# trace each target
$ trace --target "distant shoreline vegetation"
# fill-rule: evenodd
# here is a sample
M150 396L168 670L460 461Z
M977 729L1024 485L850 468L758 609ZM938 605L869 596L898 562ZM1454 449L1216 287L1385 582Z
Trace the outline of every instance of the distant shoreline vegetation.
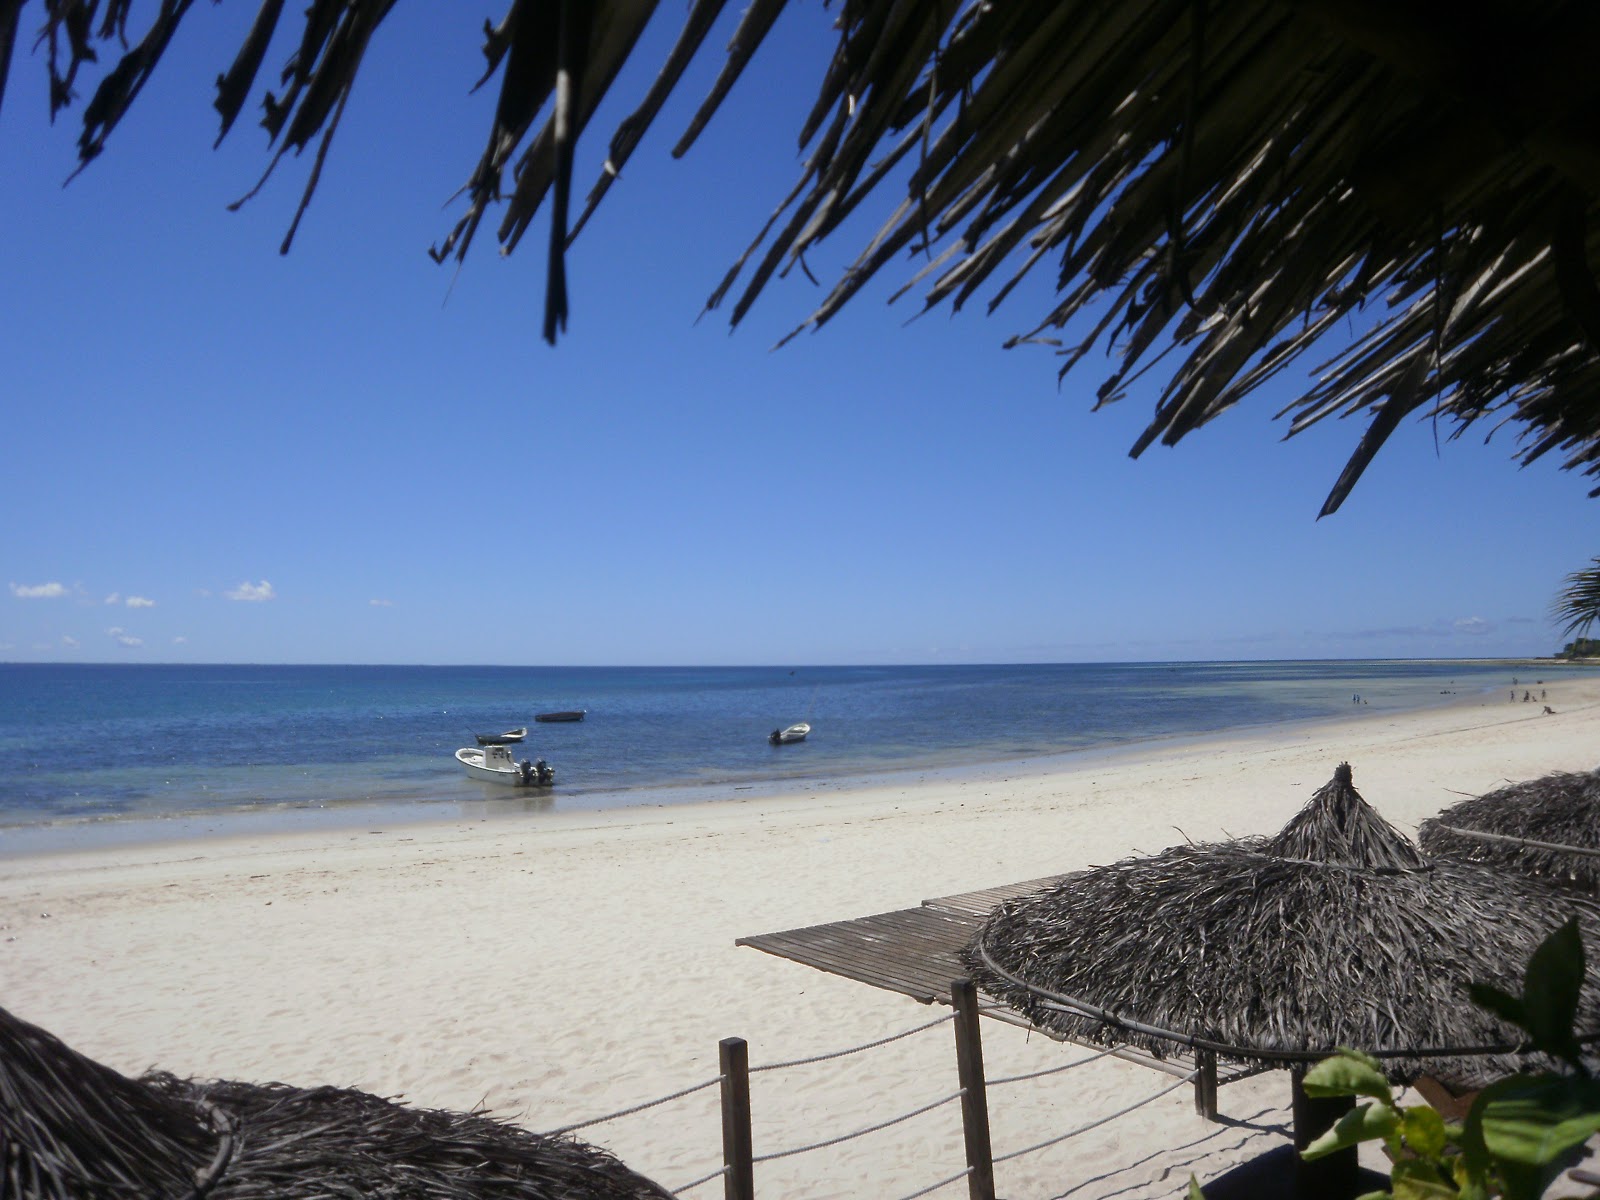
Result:
M1569 643L1553 657L1561 660L1592 659L1600 658L1600 639L1580 638Z

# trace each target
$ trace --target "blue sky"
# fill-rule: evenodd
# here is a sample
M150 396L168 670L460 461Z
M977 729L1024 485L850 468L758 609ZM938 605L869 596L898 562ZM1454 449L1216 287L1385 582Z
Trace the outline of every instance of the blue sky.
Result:
M821 331L771 349L820 296L801 274L772 286L737 332L700 306L797 175L796 147L760 135L798 127L828 40L819 14L792 12L700 143L680 162L667 153L717 63L712 53L651 133L569 257L573 322L556 350L540 341L544 222L511 258L497 257L488 227L459 273L423 253L453 225L492 110L493 93L467 94L481 67L480 14L403 4L378 35L292 253L278 256L310 160L287 160L257 198L228 213L265 167L264 134L244 119L216 153L211 80L230 60L252 6L198 6L104 156L66 187L81 107L48 125L43 63L21 43L0 117L0 215L10 235L0 313L5 366L0 471L0 660L564 664L962 662L1530 655L1560 648L1547 610L1564 577L1596 554L1595 507L1582 480L1549 461L1518 469L1512 429L1447 442L1425 423L1404 426L1335 517L1315 517L1361 427L1336 420L1285 443L1277 412L1297 373L1182 443L1126 457L1154 402L1147 392L1094 414L1095 358L1059 387L1048 349L1000 347L1044 309L1051 271L1020 289L991 317L886 303L898 270ZM664 26L588 133L577 180L586 189L616 121L642 94ZM811 268L826 281L860 240L863 224Z

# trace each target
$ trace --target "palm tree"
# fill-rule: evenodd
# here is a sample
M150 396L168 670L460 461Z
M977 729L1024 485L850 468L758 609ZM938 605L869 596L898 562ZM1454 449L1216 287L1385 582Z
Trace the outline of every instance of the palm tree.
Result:
M1552 613L1555 620L1564 623L1563 636L1582 636L1600 619L1600 557L1596 557L1589 566L1567 576L1564 585L1553 606Z
M1163 384L1153 419L1131 450L1175 443L1293 364L1324 359L1287 413L1291 435L1329 416L1362 415L1367 427L1322 508L1334 512L1394 429L1415 413L1457 436L1481 422L1516 426L1524 465L1557 450L1567 468L1600 477L1600 294L1590 263L1600 254L1600 73L1592 70L1600 7L1580 0L1477 1L1445 11L1429 0L843 0L833 56L818 64L817 100L800 133L808 152L799 181L707 304L732 296L735 325L773 276L789 271L857 209L879 207L882 225L804 324L821 326L902 253L929 257L906 287L925 286L925 304L959 307L983 293L991 311L1032 268L1047 262L1058 278L1055 300L1008 342L1054 345L1066 374L1097 345L1116 352L1096 402L1116 401L1135 378L1160 366ZM462 258L491 207L503 207L495 234L506 251L517 245L542 207L550 213L544 336L553 341L569 317L563 254L646 133L724 8L725 0L694 0L651 88L611 137L607 167L573 217L572 150L657 7L654 0L509 0L501 22L485 26L486 80L499 73L499 99L484 152L465 189L466 210L434 254ZM263 95L273 160L317 142L302 212L374 33L395 0L311 0L278 89ZM100 41L121 35L134 0L47 0L42 9L54 106L65 106ZM146 33L103 76L83 115L79 156L90 161L138 94L193 0L162 0ZM672 152L686 152L773 27L787 0L751 0L735 30L720 77ZM224 135L253 91L284 4L262 0L255 24L217 84ZM0 90L25 3L0 0Z

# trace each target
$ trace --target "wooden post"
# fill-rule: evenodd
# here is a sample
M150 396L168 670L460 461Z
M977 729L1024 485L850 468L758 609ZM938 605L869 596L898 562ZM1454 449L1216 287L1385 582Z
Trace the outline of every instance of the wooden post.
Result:
M1356 1147L1352 1146L1312 1162L1297 1160L1296 1195L1304 1200L1344 1200L1357 1194L1360 1170ZM1311 1098L1304 1091L1303 1080L1307 1067L1303 1064L1292 1068L1292 1106L1294 1145L1298 1153L1355 1107L1354 1097Z
M960 979L951 983L959 1083L962 1088L962 1111L970 1200L995 1200L994 1176L976 988L970 980Z
M1195 1055L1196 1077L1194 1083L1196 1112L1207 1120L1216 1120L1218 1113L1218 1092L1216 1056L1212 1051L1196 1048Z
M725 1200L754 1200L753 1161L747 1042L741 1038L726 1038L719 1043L724 1162L725 1166Z

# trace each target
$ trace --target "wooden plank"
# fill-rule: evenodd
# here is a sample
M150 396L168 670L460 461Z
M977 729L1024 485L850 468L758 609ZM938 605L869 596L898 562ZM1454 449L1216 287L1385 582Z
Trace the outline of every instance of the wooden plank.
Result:
M736 939L736 943L825 972L907 996L924 1004L951 1005L950 982L966 975L958 956L996 902L1050 886L1057 876L926 901L919 907ZM1162 1058L1128 1047L1118 1047L1110 1056L1182 1078L1195 1069L1193 1055L1183 1050ZM1037 1026L1020 1012L1007 1006L985 1006L980 1015L1040 1033L1054 1040L1100 1049L1105 1047ZM1218 1068L1216 1081L1218 1086L1257 1074L1261 1068Z
M971 892L923 900L923 906L939 910L972 915L982 918L987 917L996 905L1005 900L1043 890L1059 882L1066 875L1055 875L1004 885L999 885Z

